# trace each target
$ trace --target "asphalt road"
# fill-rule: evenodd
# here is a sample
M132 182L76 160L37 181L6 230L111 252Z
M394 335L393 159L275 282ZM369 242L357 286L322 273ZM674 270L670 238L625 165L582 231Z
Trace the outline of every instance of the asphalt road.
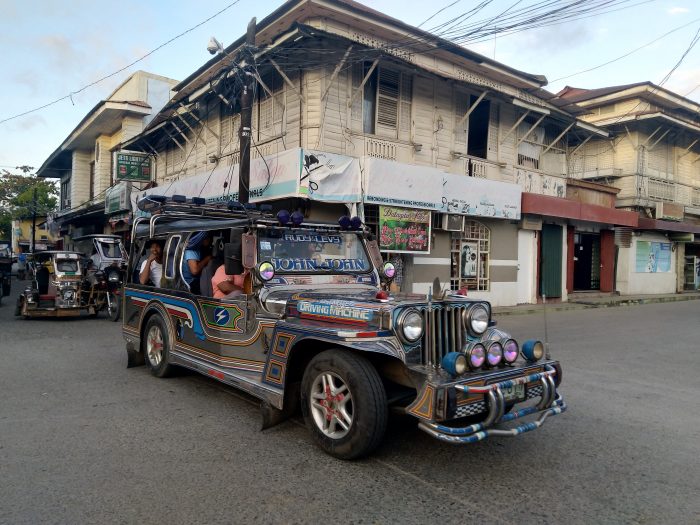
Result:
M542 428L514 439L500 438L464 447L445 446L418 430L410 418L394 416L382 447L371 458L354 462L337 461L313 447L299 418L261 432L259 410L250 400L208 378L186 372L171 379L155 379L144 367L128 370L119 326L104 319L24 320L13 317L12 301L4 301L0 317L0 523L388 523L700 523L700 322L700 301L548 313L552 353L564 364L563 393L570 407L564 415L549 419ZM520 338L543 334L543 317L537 314L499 318L499 326Z

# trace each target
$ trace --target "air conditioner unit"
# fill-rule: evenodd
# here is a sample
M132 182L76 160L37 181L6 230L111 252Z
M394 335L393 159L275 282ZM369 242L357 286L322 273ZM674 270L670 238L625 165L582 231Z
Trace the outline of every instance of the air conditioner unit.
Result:
M441 229L448 231L462 231L464 226L464 217L460 215L452 214L442 214Z

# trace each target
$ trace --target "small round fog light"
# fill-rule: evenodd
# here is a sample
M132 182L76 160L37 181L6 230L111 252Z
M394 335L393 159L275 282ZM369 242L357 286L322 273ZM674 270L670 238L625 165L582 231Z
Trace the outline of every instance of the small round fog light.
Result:
M442 368L449 373L454 376L463 374L467 368L467 360L464 354L460 352L450 352L443 357L442 362Z
M513 339L507 339L503 344L503 357L506 363L511 364L515 362L519 354L519 347L517 342Z
M502 344L496 341L491 341L493 342L488 343L487 350L487 361L490 366L494 367L500 364L503 358L503 349Z
M529 361L537 361L543 358L544 352L544 346L542 342L538 340L527 340L523 345L522 350L522 354L525 359Z

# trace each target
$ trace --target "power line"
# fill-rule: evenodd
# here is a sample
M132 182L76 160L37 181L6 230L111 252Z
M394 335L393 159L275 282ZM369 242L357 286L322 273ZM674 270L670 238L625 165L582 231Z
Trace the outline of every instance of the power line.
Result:
M129 64L114 72L98 79L66 95L36 108L0 120L0 124L35 112L53 105L67 99L72 99L72 96L80 93L85 90L114 76L119 74L133 66L169 44L194 30L198 28L229 9L242 0L235 0L217 12L201 22L193 26L165 42Z
M697 22L700 21L700 18L697 18L692 21L675 28L660 36L616 58L593 67L570 74L551 80L552 83L569 78L598 69L618 61L631 55L642 49L643 49L655 43L669 35Z

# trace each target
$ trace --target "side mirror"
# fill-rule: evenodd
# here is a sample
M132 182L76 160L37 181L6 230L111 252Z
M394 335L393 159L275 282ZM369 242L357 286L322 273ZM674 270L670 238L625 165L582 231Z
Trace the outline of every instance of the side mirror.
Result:
M231 240L234 242L226 243L224 246L224 255L225 257L224 261L225 269L227 275L237 275L243 273L244 270L242 262L242 251L241 238Z

